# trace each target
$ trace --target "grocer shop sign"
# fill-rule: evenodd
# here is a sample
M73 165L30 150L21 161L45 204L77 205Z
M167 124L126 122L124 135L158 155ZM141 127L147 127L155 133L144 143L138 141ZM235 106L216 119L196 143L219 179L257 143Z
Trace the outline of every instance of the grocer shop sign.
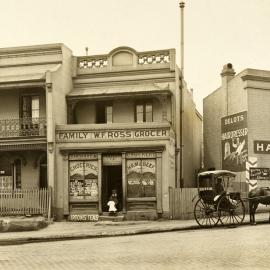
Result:
M114 139L118 140L125 139L138 139L145 138L143 139L152 138L165 138L169 136L169 130L167 129L140 129L138 130L117 130L95 131L58 131L57 133L57 137L58 141L63 141L70 140L74 141L87 140L110 140Z

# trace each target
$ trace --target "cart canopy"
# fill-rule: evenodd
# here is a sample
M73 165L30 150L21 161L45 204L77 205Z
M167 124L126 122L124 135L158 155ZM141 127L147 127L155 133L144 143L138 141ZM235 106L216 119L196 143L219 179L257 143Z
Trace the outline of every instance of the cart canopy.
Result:
M208 171L202 172L198 174L198 177L204 177L202 178L210 176L212 177L212 175L217 176L215 177L222 176L235 177L236 175L235 173L227 170L215 170L211 171Z

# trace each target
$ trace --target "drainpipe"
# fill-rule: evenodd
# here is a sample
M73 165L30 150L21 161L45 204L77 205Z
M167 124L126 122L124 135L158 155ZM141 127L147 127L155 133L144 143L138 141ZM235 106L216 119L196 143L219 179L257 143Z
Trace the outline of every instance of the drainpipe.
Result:
M52 90L53 92L51 73L52 72L48 71L46 73L46 109L47 131L47 168L48 186L49 190L51 188L53 193L54 191L55 183L55 166L54 135L55 129L53 117L53 95ZM51 198L52 202L51 201L53 209L54 207L55 199L53 194L52 194ZM52 209L53 210L53 214L54 214L54 210Z

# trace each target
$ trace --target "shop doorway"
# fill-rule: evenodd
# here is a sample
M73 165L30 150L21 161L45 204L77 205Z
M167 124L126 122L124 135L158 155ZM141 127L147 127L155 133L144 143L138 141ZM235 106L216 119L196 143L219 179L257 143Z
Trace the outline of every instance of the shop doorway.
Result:
M119 202L117 207L118 211L122 211L122 200L123 196L122 191L122 166L120 165L116 165L112 166L103 166L102 173L102 211L104 212L108 212L108 208L107 203L114 188L117 192L118 196L118 202Z

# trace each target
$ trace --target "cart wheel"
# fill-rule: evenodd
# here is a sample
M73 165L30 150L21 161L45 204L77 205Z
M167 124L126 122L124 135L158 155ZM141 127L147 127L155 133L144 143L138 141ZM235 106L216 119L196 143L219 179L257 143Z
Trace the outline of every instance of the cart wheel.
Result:
M221 223L225 226L230 227L236 227L240 225L243 221L245 217L245 209L243 201L240 199L235 200L231 199L229 195L226 195L221 197L218 203L217 207L219 219Z
M209 228L216 226L219 220L218 212L217 211L215 206L210 204L205 203L202 199L201 197L196 203L194 209L194 216L196 221L200 227Z

